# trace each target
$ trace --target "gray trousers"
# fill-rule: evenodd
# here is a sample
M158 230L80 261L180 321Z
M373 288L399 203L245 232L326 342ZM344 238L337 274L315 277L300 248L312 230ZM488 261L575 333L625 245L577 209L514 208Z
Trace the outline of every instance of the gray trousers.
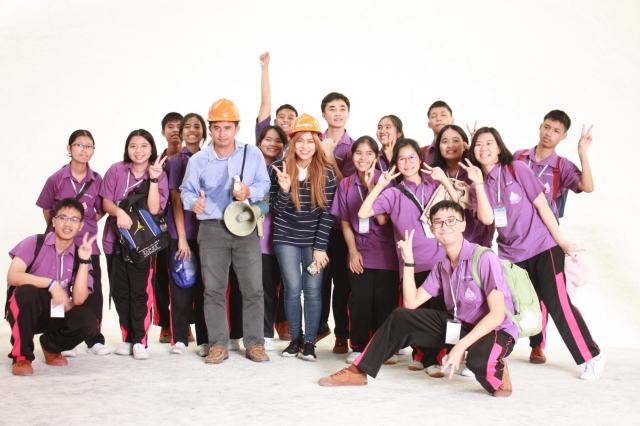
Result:
M197 240L200 248L200 258L202 275L204 283L204 312L210 346L217 346L228 347L229 341L229 330L226 297L229 280L228 273L232 260L242 294L243 308L243 341L245 348L264 343L263 325L264 319L264 305L262 275L262 257L259 239L256 232L244 237L240 237L230 233L222 222L201 221Z

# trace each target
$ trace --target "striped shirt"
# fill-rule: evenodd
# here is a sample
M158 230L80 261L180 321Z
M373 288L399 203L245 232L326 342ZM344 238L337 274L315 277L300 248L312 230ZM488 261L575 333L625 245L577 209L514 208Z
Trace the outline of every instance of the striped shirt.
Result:
M270 193L270 205L275 215L273 233L273 244L286 244L301 247L307 247L312 246L314 250L326 251L330 231L333 225L333 216L328 212L332 203L336 189L336 172L331 165L327 170L325 189L327 203L325 211L317 206L311 210L311 186L310 182L311 176L299 185L299 198L301 211L297 211L290 197L291 191L284 193L279 186L276 172L272 167L268 168L271 182ZM282 160L277 160L272 165L282 169Z

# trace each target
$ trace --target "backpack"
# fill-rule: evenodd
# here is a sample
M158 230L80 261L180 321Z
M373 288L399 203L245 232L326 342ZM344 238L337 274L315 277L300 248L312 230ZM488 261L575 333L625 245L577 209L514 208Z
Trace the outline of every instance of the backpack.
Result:
M535 335L541 332L542 328L542 315L539 300L526 270L506 260L500 259L503 267L503 272L510 291L515 312L511 312L506 306L504 311L518 328L518 338L527 337ZM478 271L478 266L481 255L486 251L492 251L488 248L484 247L478 247L474 250L472 262L472 270L474 281L482 290L485 290Z
M116 254L120 254L125 262L132 263L140 263L152 255L165 248L169 245L170 239L164 215L151 215L147 209L147 200L149 185L147 181L135 189L130 195L120 202L119 207L127 213L133 222L130 230L118 228L114 220L117 238L117 243L114 248Z
M562 157L558 155L557 158L557 162L555 167L553 167L553 177L552 200L555 202L558 213L557 219L562 218L564 214L568 193L570 191L565 191L560 195L558 195L559 190L560 170L560 162ZM526 156L525 151L519 155L518 161L524 161ZM514 178L515 180L515 174L513 173ZM511 169L512 172L512 167L510 165Z

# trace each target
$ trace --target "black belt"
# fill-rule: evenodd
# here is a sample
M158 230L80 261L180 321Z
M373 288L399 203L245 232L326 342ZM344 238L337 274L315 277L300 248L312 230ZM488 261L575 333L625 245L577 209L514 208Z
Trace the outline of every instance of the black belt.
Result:
M203 220L203 222L207 222L220 223L224 223L224 220L222 219L206 219L208 220Z

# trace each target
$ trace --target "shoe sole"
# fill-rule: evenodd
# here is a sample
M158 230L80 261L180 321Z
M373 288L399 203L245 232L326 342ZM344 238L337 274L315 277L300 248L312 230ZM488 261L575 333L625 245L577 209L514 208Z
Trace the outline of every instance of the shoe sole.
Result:
M420 371L424 370L424 367L422 368L411 366L407 366L408 370L413 371Z
M264 358L259 358L261 359L255 358L255 359L248 355L246 355L246 358L254 362L263 362L270 361L270 359L268 357Z
M436 378L441 378L445 377L445 374L442 372L436 372L432 373L426 372L426 373L429 377Z
M208 364L221 364L223 361L228 359L229 358L228 355L223 358L223 359L218 361L218 360L213 361L213 360L210 361L205 359L205 363Z
M335 354L346 354L350 351L349 350L348 348L340 348L342 347L336 348L334 347L333 351L331 351Z
M315 357L311 355L301 355L300 353L299 358L300 358L307 361L311 361L315 362L317 360L316 357Z
M537 360L531 359L530 358L530 363L535 364L542 364L546 363L546 359L542 360L536 359Z
M299 353L300 352L297 352L293 354L285 352L284 352L280 354L282 355L280 356L287 357L297 357Z
M394 365L398 363L398 361L388 361L388 360L382 363L385 365Z
M340 382L340 383L330 381L329 379L323 378L318 381L318 385L325 387L334 387L355 386L364 386L368 384L367 382L361 383L344 382L344 383Z

